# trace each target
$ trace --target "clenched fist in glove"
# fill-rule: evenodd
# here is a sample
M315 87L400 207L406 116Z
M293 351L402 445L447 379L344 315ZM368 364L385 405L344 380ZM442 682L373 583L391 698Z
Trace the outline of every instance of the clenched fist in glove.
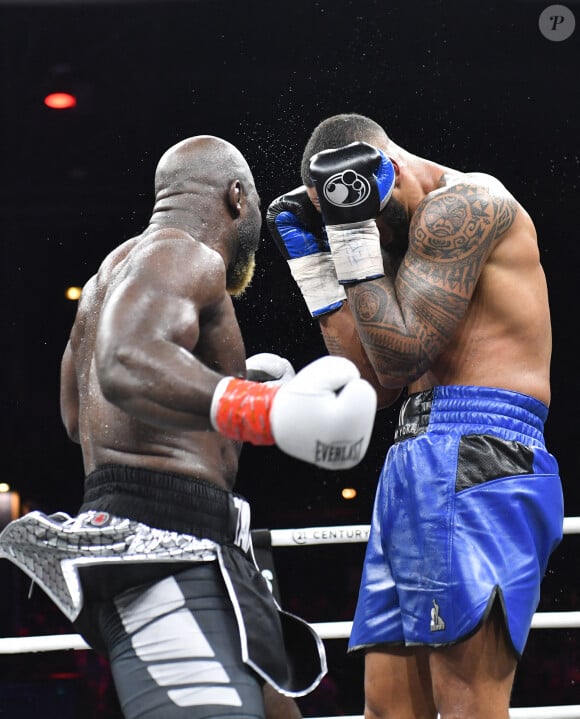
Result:
M292 365L287 359L272 353L259 353L246 358L246 378L251 381L267 383L272 386L281 385L293 378L296 374Z
M391 197L395 182L395 172L393 164L382 151L364 142L355 142L340 148L322 151L312 157L310 164L310 174L316 189L338 279L341 284L376 278L384 275L379 232L375 220Z
M344 289L338 282L334 265L323 229L321 216L312 204L303 185L273 200L268 208L266 218L269 230L278 248L287 261L292 275L299 287L312 317L318 317L339 308L346 297Z
M258 445L276 445L288 455L329 470L349 469L357 465L366 453L374 424L377 402L376 394L370 383L362 379L355 365L343 357L325 356L307 365L292 378L280 385L254 382L226 376L216 385L211 406L211 422L215 429L228 438Z

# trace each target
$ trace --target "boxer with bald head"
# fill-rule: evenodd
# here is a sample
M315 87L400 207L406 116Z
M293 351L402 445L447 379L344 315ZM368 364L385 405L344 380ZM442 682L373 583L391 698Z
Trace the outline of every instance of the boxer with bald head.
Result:
M349 650L365 652L365 718L374 719L507 719L516 666L524 649L549 556L562 538L563 500L557 460L547 451L543 434L550 398L551 326L547 287L534 226L529 214L497 178L478 172L461 172L416 155L395 143L376 121L356 113L344 113L325 119L313 131L304 150L300 167L303 185L273 201L266 214L270 230L303 294L310 314L317 319L330 354L351 358L377 390L381 407L393 404L404 391L399 424L380 476Z
M7 526L0 538L0 553L29 574L52 598L91 645L107 653L125 719L204 719L208 717L291 718L300 714L293 699L314 689L327 669L322 642L306 623L280 609L255 563L251 544L249 504L233 492L242 442L277 446L292 456L330 470L357 465L368 447L376 408L376 394L349 359L322 357L296 374L288 361L266 351L247 359L232 299L244 292L252 277L261 228L260 200L247 162L233 144L206 134L184 140L164 152L155 172L155 203L147 229L114 249L84 287L61 367L61 413L70 438L80 443L86 476L83 502L77 515L31 513Z

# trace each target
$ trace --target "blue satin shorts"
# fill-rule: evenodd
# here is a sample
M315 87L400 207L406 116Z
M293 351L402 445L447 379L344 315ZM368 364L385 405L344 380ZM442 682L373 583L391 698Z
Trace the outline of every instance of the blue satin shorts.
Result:
M543 430L548 411L546 405L527 395L494 388L465 386L440 386L410 396L402 406L400 423L379 479L358 601L348 651L384 644L443 646L463 640L479 629L497 597L501 603L515 654L522 654L540 595L540 586L550 555L562 538L564 513L562 489L557 461L545 448Z

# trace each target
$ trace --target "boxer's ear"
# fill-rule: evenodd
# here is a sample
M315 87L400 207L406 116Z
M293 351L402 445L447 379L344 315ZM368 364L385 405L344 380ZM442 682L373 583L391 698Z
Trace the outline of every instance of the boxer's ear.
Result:
M228 193L228 203L234 216L238 216L241 212L243 200L243 194L242 185L239 179L231 181Z
M395 187L398 187L400 183L400 178L401 170L399 165L397 161L392 159L390 156L389 158L394 168L395 172Z

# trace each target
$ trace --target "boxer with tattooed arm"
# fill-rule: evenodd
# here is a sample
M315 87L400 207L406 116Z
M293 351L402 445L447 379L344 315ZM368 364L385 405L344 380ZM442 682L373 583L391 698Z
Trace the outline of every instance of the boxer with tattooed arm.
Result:
M272 201L267 214L269 228L303 294L311 315L317 319L329 353L351 358L376 388L382 407L391 404L405 391L396 433L380 475L349 650L365 652L365 719L507 719L515 671L524 649L549 557L563 536L563 496L557 461L545 447L544 430L550 399L551 326L548 293L532 218L497 178L481 173L461 172L415 155L395 143L379 124L364 115L349 113L330 117L318 124L306 144L301 163L302 186Z

